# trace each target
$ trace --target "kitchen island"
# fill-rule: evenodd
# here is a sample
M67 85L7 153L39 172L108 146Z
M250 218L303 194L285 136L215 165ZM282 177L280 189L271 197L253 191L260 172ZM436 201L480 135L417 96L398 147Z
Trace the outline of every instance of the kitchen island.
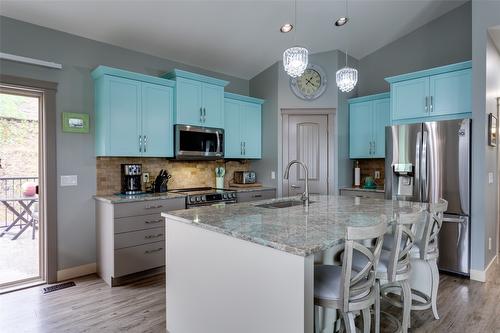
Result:
M187 210L162 213L166 220L167 278L167 329L170 333L185 332L219 333L224 332L313 332L313 290L314 256L342 243L347 226L367 226L375 224L382 216L393 222L400 214L420 211L426 208L426 204L376 199L312 195L310 207L306 207L301 204L277 209L296 197L237 204L205 207Z

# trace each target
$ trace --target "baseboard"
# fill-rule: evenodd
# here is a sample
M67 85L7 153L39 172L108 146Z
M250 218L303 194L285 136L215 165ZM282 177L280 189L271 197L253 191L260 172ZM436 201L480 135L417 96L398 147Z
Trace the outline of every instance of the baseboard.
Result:
M482 282L486 282L488 277L488 272L491 267L493 264L497 259L497 255L495 255L495 256L490 262L486 268L485 270L475 270L471 269L470 272L470 279L475 281Z
M96 273L96 263L91 263L89 264L83 265L69 268L57 271L57 282L75 278L78 277L91 274Z

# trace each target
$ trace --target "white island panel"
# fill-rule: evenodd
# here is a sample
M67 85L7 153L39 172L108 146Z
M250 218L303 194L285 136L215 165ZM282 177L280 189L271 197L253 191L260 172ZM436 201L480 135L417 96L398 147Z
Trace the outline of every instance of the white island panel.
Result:
M194 332L213 333L236 332L240 333L313 332L313 255L299 256L236 238L192 225L167 215L167 241L167 280L166 284L167 314L167 329L169 333L189 333Z

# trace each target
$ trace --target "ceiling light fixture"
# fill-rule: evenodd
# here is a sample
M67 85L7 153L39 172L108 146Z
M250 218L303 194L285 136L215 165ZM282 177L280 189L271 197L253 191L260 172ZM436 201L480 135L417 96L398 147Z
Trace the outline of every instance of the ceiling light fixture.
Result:
M280 32L285 33L287 33L291 31L292 29L293 31L293 25L289 23L284 24L280 29Z
M284 51L283 56L283 63L284 69L288 75L294 78L299 77L303 74L308 64L308 51L306 48L299 46L295 46L289 48ZM294 0L294 23L297 27L297 20L296 16L297 8L297 0ZM297 30L295 29L294 37L294 41L296 41Z
M339 89L343 92L349 92L353 90L357 83L358 79L358 71L354 68L348 67L348 55L347 48L345 53L346 61L346 66L340 69L336 72L336 82ZM346 13L345 18L344 16L345 21L342 25L346 24L348 20L348 5L346 0Z
M338 27L345 25L349 20L349 18L347 17L341 17L335 21L335 26L339 26Z

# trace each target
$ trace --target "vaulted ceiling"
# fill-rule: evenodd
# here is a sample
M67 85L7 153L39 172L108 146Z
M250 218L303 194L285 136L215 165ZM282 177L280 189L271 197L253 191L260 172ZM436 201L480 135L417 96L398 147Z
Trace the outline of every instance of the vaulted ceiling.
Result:
M216 1L204 0L167 1L113 0L100 1L74 0L58 1L38 0L24 1L0 0L0 14L9 17L111 44L246 79L251 78L281 58L283 50L295 43L306 46L312 53L348 48L348 52L359 59L466 2L461 0L350 0L349 5L350 22L344 28L336 28L333 24L336 18L344 15L346 2L333 0L329 1L301 0L297 1L297 17L295 33L283 34L278 31L283 23L293 21L293 1L237 0Z

